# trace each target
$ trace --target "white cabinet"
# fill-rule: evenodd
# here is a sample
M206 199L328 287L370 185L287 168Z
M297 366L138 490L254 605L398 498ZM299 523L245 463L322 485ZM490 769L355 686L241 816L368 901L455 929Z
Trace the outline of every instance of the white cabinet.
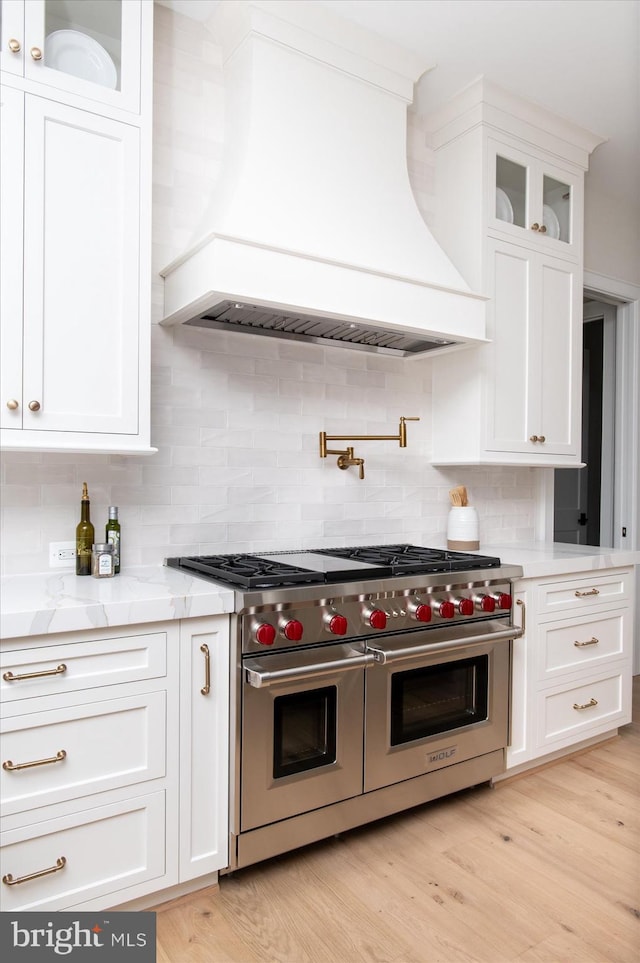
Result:
M438 357L433 364L433 462L437 464L504 464L567 467L580 464L582 301L583 182L589 153L600 139L480 79L429 120L436 159L436 210L432 230L473 289L490 296L487 311L488 345Z
M34 60L21 41L18 53L3 46L1 108L2 248L0 252L2 379L0 438L3 449L149 452L149 421L151 57L151 3L114 0L101 4L28 3L4 2L2 6L2 33L17 34L15 20L24 19L23 36L33 30L30 49L38 49L41 32L72 35L71 49L61 52L58 67L47 66L45 39L43 60ZM117 60L115 89L76 73L89 70L74 44L96 42L99 35ZM91 18L97 12L107 13L106 33L99 33ZM67 10L87 21L61 27Z
M141 626L136 633L92 631L6 642L2 652L2 767L0 777L2 811L1 834L3 874L0 897L3 911L68 909L90 901L93 908L113 906L177 884L179 663L178 624Z
M229 616L222 615L108 631L77 632L4 641L0 653L2 764L0 771L0 839L3 873L0 894L1 910L53 910L153 905L193 888L214 883L219 869L228 866L229 748Z
M180 628L181 650L180 822L180 880L184 881L216 871L228 865L229 734L229 617L221 617L184 620Z
M3 0L0 7L1 69L34 83L47 85L59 91L78 95L108 105L137 113L140 109L140 74L141 4L136 0L103 0L99 3L58 0Z
M514 643L512 691L512 722L511 743L507 753L508 771L520 766L526 767L575 748L585 741L613 734L619 726L631 722L633 603L633 572L624 568L604 572L577 573L562 578L524 579L514 585L516 608L524 629L524 636Z

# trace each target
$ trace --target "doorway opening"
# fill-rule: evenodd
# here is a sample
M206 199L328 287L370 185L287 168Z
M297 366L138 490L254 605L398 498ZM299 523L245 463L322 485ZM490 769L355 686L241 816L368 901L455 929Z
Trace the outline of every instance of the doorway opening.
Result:
M554 474L554 541L595 546L612 547L614 543L614 492L616 384L616 308L612 305L590 298L586 293L583 309L582 431L582 459L586 463L583 468L557 469Z

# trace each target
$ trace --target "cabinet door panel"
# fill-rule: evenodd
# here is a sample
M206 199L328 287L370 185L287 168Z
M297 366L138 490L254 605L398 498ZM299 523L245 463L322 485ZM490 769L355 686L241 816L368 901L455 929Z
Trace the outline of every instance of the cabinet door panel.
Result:
M25 122L28 163L25 175L25 263L32 266L31 280L25 291L24 338L29 348L24 368L25 429L133 433L137 431L139 217L137 199L139 172L139 133L138 129L33 96L26 101ZM36 413L27 410L30 401L38 401L40 408Z
M24 3L20 0L0 0L0 70L20 76L24 70L24 55L25 51L24 28ZM9 41L15 41L19 44L20 50L12 50L9 46Z
M0 92L0 191L2 214L0 221L0 316L2 320L0 327L0 379L2 386L2 396L0 400L0 425L4 428L20 428L22 423L22 354L23 272L22 249L23 207L23 132L24 94L4 85ZM17 402L18 407L13 407L13 402Z
M540 382L538 391L539 407L532 413L531 434L545 435L544 451L571 454L577 452L577 430L579 421L580 401L581 319L576 316L580 306L577 296L579 289L574 266L554 258L541 258L536 288L540 300L538 308L541 354Z
M522 450L525 444L528 413L528 389L531 369L536 360L531 355L537 346L530 336L531 318L531 262L529 253L514 246L497 247L490 255L492 259L492 284L488 293L492 296L491 321L489 336L492 340L493 366L494 377L488 386L490 432L487 447L501 450Z

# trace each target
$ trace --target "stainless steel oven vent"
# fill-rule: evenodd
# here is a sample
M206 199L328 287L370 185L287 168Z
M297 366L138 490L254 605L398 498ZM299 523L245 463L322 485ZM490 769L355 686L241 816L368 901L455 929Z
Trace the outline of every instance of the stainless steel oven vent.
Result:
M456 342L431 336L418 336L401 332L384 330L358 323L267 308L257 305L226 300L185 323L193 326L232 331L241 331L265 336L278 337L285 333L289 339L325 344L335 342L344 347L404 357L418 356L431 350L443 348Z

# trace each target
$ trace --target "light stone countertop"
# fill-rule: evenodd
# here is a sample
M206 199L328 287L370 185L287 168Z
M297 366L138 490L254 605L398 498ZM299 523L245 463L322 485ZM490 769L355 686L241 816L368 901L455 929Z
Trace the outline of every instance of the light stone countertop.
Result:
M63 632L230 613L234 607L234 592L217 584L160 565L128 569L113 578L78 577L68 572L5 576L0 581L0 634L3 639L17 638ZM504 563L522 565L524 578L536 578L640 565L640 552L556 543L531 542L494 545L481 543L479 554L499 556ZM415 544L428 544L416 537Z
M0 634L3 639L42 635L52 633L128 625L229 613L234 609L234 592L212 582L189 575L174 569L159 565L127 569L112 578L79 577L66 571L6 576L0 580Z
M541 542L493 544L485 544L481 542L479 552L483 554L498 556L504 564L516 564L523 567L523 578L538 578L607 569L640 565L640 551L589 546L582 546L573 544Z

